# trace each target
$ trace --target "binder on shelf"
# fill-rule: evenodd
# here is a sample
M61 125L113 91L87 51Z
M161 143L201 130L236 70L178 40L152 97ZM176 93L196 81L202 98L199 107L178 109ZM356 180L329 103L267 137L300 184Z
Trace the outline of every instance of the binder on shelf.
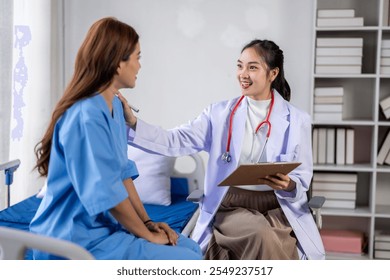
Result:
M390 242L380 241L375 241L374 249L379 250L386 250L390 251Z
M317 17L320 18L329 18L329 17L333 18L337 18L339 17L344 18L355 17L355 10L353 9L318 9L317 13Z
M375 250L375 253L374 254L376 259L390 259L390 251L379 250Z
M380 73L383 74L390 74L390 66L380 66Z
M390 48L390 40L388 39L382 39L381 44L381 48L383 49Z
M377 157L377 164L382 165L383 165L386 158L390 150L390 131L388 131L384 141L383 142L380 146L380 148Z
M390 242L390 231L386 230L377 230L376 229L375 234L374 240L377 241Z
M327 129L325 128L318 128L318 156L317 160L318 164L325 164L326 162L326 135Z
M345 163L348 164L354 164L354 140L355 136L354 129L350 128L346 129L346 150Z
M362 56L363 54L363 48L355 47L351 48L343 47L335 48L337 47L331 48L327 48L317 47L316 50L316 56L342 56L340 57L347 56Z
M388 48L382 48L381 51L381 57L390 57L390 49Z
M380 62L380 66L390 66L390 57L381 57Z
M344 165L346 161L345 160L345 153L346 133L346 129L340 127L336 129L336 164Z
M318 128L314 128L313 130L312 137L312 146L313 160L313 164L317 164L318 162Z
M327 128L326 131L326 163L329 164L334 164L335 162L335 128Z

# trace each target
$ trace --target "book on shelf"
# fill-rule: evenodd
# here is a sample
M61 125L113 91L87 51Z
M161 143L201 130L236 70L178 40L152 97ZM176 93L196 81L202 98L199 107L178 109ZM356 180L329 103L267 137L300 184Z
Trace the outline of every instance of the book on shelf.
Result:
M386 241L375 241L375 243L374 248L378 250L389 250L390 252L390 242Z
M390 48L382 48L381 51L381 57L390 57Z
M375 233L374 240L377 241L390 242L390 230L376 230Z
M314 111L315 113L328 112L334 112L338 113L342 112L343 106L342 108L342 104L314 104Z
M326 128L318 128L318 156L317 160L318 164L325 164L326 162Z
M382 165L383 165L386 158L390 150L390 131L388 131L386 136L383 142L380 146L380 148L377 157L377 164Z
M390 66L390 57L381 57L380 60L380 66Z
M344 128L338 127L336 130L336 164L340 164L341 165L345 164L345 153L346 133L346 129Z
M317 164L318 162L318 132L318 128L314 128L312 134L312 146L313 160L313 164Z
M317 13L317 17L322 18L336 18L340 17L342 18L355 17L355 10L353 9L318 9Z
M327 128L326 131L326 163L329 164L334 164L335 162L335 150L336 152L335 145L335 128Z
M342 112L324 112L318 113L320 112L314 112L314 120L319 121L342 121Z
M356 192L357 187L357 183L345 182L318 182L314 181L312 184L313 192L314 190L319 191L339 191L352 192Z
M390 8L389 4L389 0L383 0L383 18L382 25L384 26L388 26L389 24L389 8Z
M363 38L317 38L317 47L363 47Z
M343 96L315 96L314 99L314 104L343 104Z
M315 68L315 73L318 74L361 74L362 72L362 66L360 65L316 65Z
M390 66L380 66L380 73L383 74L390 74Z
M389 49L390 47L390 40L388 39L383 39L381 42L381 48L384 49Z
M384 164L389 165L390 165L390 151L389 151L384 161Z
M324 203L323 206L324 208L328 208L347 209L355 209L356 207L356 202L355 200L337 199L329 199L327 198Z
M380 99L380 106L382 110L384 110L390 108L390 96L389 96L385 98L384 97L381 101Z
M313 182L327 182L344 183L354 183L356 184L358 180L358 174L356 173L335 172L334 172L314 172L313 177Z
M356 202L356 191L341 191L315 190L313 188L313 196L322 196L326 198L327 199L332 199L351 200L355 200Z
M362 65L362 56L316 56L316 65Z
M345 155L345 163L348 164L354 164L354 143L355 133L353 128L348 128L347 127L345 136L346 136Z
M347 230L325 229L321 229L320 233L326 252L350 253L354 253L358 254L362 253L366 244L366 240L364 232L353 230Z
M337 47L332 48L324 47L317 47L316 50L316 56L362 56L363 54L363 48L361 47Z
M386 119L390 119L390 108L386 108L388 109L382 110L382 111Z
M342 18L337 17L333 18L317 18L317 27L352 27L352 26L356 27L360 26L364 26L364 18L362 17L346 17Z
M375 250L374 255L376 259L390 259L390 251L384 250Z
M316 87L314 90L314 95L315 97L324 96L340 96L342 97L344 93L344 91L343 87Z

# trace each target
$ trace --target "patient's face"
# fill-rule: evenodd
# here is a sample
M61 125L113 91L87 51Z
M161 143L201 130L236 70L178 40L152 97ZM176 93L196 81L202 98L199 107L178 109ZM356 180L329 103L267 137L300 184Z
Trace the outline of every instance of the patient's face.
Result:
M141 52L139 43L137 43L136 47L133 53L130 55L129 59L125 61L121 61L119 66L118 69L118 75L116 76L117 88L131 88L135 87L138 72L141 67L140 60L140 52Z

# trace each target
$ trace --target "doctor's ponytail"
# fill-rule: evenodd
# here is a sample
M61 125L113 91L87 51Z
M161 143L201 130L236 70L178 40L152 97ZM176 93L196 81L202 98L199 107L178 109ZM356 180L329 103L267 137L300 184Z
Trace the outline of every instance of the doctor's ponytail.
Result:
M245 46L243 48L241 52L249 48L253 48L264 61L268 67L268 74L272 69L279 68L279 73L273 82L272 81L271 87L276 89L281 95L285 100L289 101L291 96L291 92L290 87L284 76L284 58L283 51L273 41L265 40L259 40L257 39L252 41Z

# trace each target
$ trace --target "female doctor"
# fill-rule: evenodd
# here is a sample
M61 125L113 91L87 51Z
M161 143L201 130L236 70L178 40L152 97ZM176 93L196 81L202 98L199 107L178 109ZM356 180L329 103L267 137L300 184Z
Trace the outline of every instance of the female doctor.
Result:
M191 237L200 244L206 259L324 259L324 248L316 225L308 207L306 194L312 177L311 125L310 116L289 104L290 88L284 77L283 53L274 42L266 40L254 40L244 47L237 62L237 77L241 90L241 96L233 99L210 105L196 119L189 123L170 130L165 130L149 124L135 117L128 106L124 105L126 121L130 127L128 138L129 144L170 156L186 155L204 150L208 152L209 156L204 189L204 196L200 204L201 213ZM230 187L217 187L239 164L261 162L278 162L280 161L294 161L303 163L289 174L278 174L274 177L268 177L262 185ZM124 98L120 96L122 103L127 104Z

